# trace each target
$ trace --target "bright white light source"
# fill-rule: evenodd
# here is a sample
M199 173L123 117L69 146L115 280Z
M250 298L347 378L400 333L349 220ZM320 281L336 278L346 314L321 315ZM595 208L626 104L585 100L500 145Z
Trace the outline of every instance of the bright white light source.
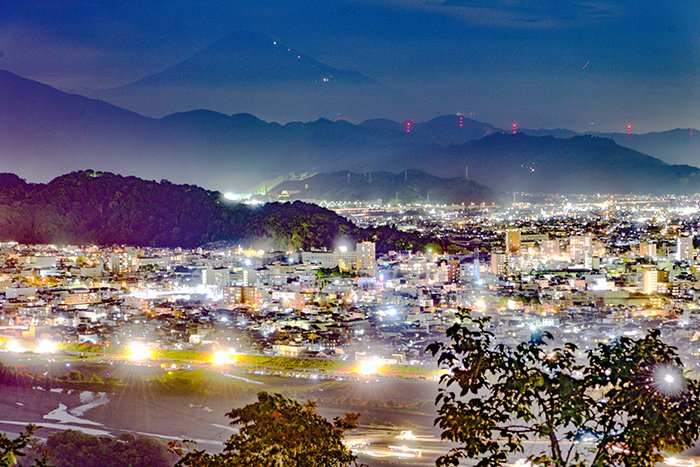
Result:
M678 367L670 365L659 365L654 371L652 377L652 384L660 393L666 396L677 396L685 390L686 386L686 380Z
M43 354L50 353L55 353L58 349L58 345L54 342L49 340L43 339L37 343L36 351Z
M667 457L663 460L665 465L681 467L694 467L698 465L695 460L686 458Z
M19 341L13 340L9 340L6 344L6 349L8 352L19 353L24 352L25 350L24 346Z
M348 247L346 245L342 245L338 247L339 252L343 253L347 253L348 251Z
M219 351L215 352L212 358L212 364L216 366L220 366L227 365L235 363L236 359L235 353L231 350L227 351Z
M397 439L406 440L416 440L417 436L413 434L414 433L410 430L406 431L402 431L399 435L396 436Z
M357 371L358 374L365 376L373 375L378 373L383 365L382 361L377 357L369 357L371 358L364 359L360 361Z
M130 360L136 362L146 360L151 357L151 351L145 343L137 342L129 344L126 357Z

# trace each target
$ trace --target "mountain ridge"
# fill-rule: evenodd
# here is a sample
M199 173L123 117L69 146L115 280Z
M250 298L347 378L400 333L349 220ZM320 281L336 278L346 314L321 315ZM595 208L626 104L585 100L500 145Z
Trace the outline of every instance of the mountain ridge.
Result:
M408 133L404 124L380 119L357 125L343 120L318 119L307 122L273 123L245 113L226 115L208 110L189 111L155 119L75 94L69 94L8 72L1 72L0 80L0 158L6 166L2 169L48 181L57 174L86 167L150 178L192 183L224 191L242 192L256 184L289 173L348 171L363 172L390 169L397 172L409 169L423 170L438 177L463 177L468 165L470 179L500 191L571 192L694 193L700 191L697 180L698 168L681 165L674 166L625 147L588 136L560 138L503 133L493 126L457 115L440 116L426 122L413 122Z

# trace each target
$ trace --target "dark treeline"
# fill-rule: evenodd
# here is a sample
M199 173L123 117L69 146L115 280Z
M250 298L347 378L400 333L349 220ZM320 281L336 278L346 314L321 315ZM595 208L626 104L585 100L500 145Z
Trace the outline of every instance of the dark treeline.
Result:
M79 391L87 390L90 391L114 391L118 385L118 381L108 378L103 379L94 374L89 378L85 378L79 370L71 370L66 376L58 377L50 377L24 372L0 362L0 386L7 386L25 388L39 387L45 390L49 390L55 388L71 389Z
M43 460L48 466L59 467L138 467L142 466L157 467L170 467L177 461L178 456L171 452L166 444L156 439L140 435L123 434L118 437L88 435L76 430L67 430L49 435L45 442L33 437L25 454L18 459L18 465L22 467L38 466L37 460Z

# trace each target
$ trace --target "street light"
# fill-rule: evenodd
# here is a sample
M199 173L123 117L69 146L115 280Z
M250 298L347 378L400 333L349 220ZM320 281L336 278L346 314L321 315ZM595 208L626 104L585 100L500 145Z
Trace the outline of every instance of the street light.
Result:
M236 356L234 350L229 350L227 351L218 351L213 354L211 361L213 365L218 366L228 365L232 364L236 362Z
M55 353L58 349L58 345L54 342L49 340L43 339L37 342L36 352L43 354L51 353Z
M685 378L678 367L670 365L659 365L654 371L652 375L652 384L656 390L660 392L662 395L670 397L677 396L685 390L687 383Z
M130 361L138 362L149 359L151 356L151 351L146 344L139 342L133 342L128 346L128 350L127 357Z
M383 364L380 358L376 357L369 357L371 358L366 358L360 361L358 366L357 373L363 376L369 376L377 374L380 370Z

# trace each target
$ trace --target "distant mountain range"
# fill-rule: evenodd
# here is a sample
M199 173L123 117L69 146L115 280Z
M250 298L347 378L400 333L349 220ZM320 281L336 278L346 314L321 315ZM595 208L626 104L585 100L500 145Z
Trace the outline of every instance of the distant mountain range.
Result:
M196 184L225 191L245 191L260 181L282 176L288 173L353 171L358 173L418 169L438 177L463 178L468 165L469 179L499 191L562 192L588 192L684 193L700 191L697 167L673 165L615 143L612 139L578 135L564 138L503 133L491 125L455 115L439 117L427 122L412 122L408 131L405 123L374 119L357 125L344 121L318 120L306 123L294 122L282 125L263 121L249 114L228 115L202 110L175 114L159 119L150 118L100 101L64 92L0 69L0 157L6 170L40 180L49 180L57 174L87 168ZM640 136L632 139L640 143L664 140ZM427 182L417 193L427 193L430 189Z
M657 157L670 164L686 164L700 167L700 139L695 128L679 128L671 130L638 134L594 132L588 133L578 133L568 129L538 130L523 129L522 133L538 136L554 136L558 138L566 138L576 135L587 134L611 139L620 145Z
M88 170L63 175L46 184L29 184L15 174L0 174L0 241L18 241L24 243L98 244L106 245L117 244L164 247L193 247L212 242L237 242L257 248L299 249L330 248L340 239L353 240L378 240L378 252L394 249L420 249L434 240L412 233L404 233L391 228L360 229L345 218L318 206L301 202L287 203L271 203L255 208L224 201L220 193L206 190L193 185L178 185L165 181L157 182ZM436 244L447 247L448 243L436 240Z
M462 177L445 179L417 170L407 170L397 174L383 171L359 173L346 171L317 174L301 180L292 180L283 182L271 189L269 194L277 196L284 194L292 199L338 201L378 201L400 203L437 203L444 204L504 202L507 198L490 188Z

